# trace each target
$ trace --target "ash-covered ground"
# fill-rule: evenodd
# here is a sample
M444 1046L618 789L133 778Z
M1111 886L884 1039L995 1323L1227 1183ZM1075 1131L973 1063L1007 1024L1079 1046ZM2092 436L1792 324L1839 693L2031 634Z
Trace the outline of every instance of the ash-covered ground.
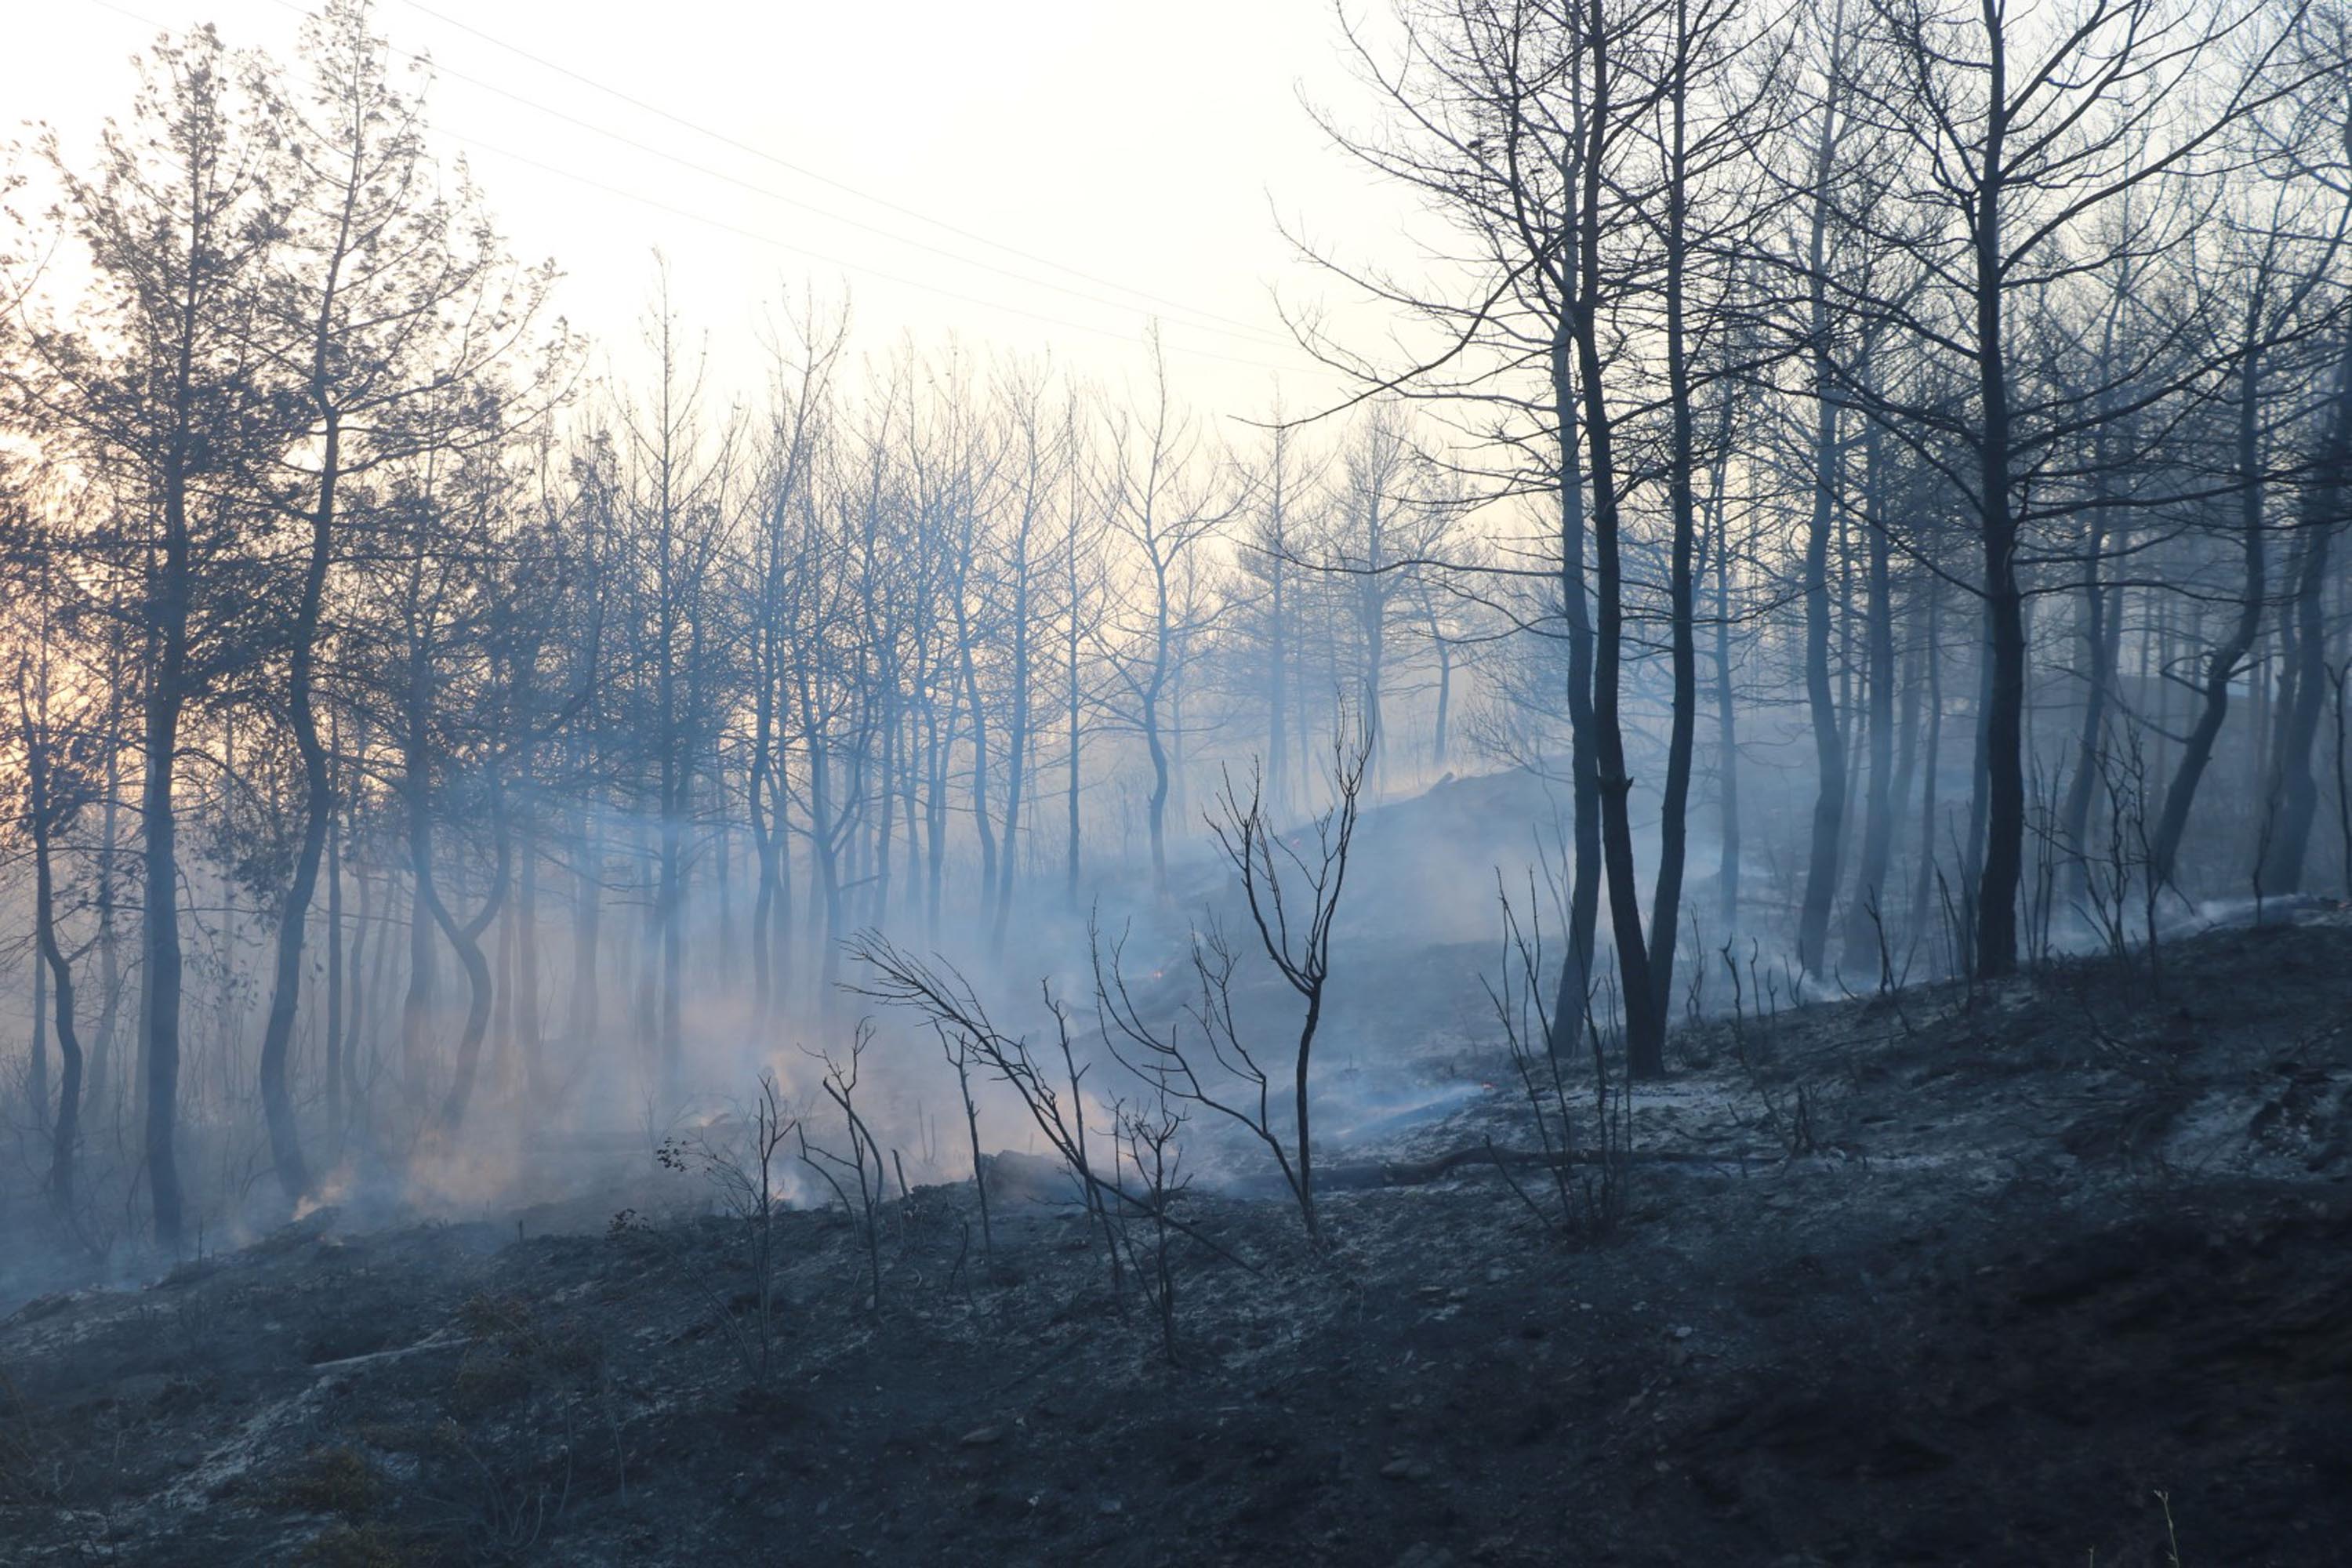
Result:
M2305 910L2291 924L2210 932L2147 958L2081 960L1990 989L1950 986L1712 1020L1676 1037L1672 1080L1637 1094L1614 1225L1562 1225L1547 1170L1482 1157L1537 1142L1510 1062L1471 1033L1441 1031L1376 1094L1350 1095L1337 1055L1319 1248L1276 1182L1199 1183L1171 1206L1172 1341L1156 1303L1157 1232L1135 1220L1117 1282L1099 1234L1049 1164L1012 1155L994 1164L992 1250L968 1183L887 1192L873 1240L842 1211L779 1214L764 1366L753 1222L684 1212L696 1173L650 1170L595 1196L488 1222L362 1230L333 1209L151 1285L42 1297L0 1325L0 1557L10 1563L639 1563L2102 1564L2320 1564L2352 1539L2352 921ZM1433 955L1412 983L1474 989L1477 952Z

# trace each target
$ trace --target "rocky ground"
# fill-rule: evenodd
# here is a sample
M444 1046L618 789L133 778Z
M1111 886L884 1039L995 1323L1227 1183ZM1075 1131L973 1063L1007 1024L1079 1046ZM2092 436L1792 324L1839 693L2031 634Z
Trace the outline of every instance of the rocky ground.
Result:
M11 1563L1124 1563L2321 1564L2352 1539L2352 922L2323 910L2289 926L2215 931L2146 962L2084 961L1984 991L1955 986L1791 1009L1783 1000L1682 1033L1672 1081L1638 1098L1622 1213L1604 1235L1558 1226L1545 1172L1473 1161L1403 1185L1434 1154L1533 1141L1504 1060L1449 1045L1435 1115L1368 1118L1334 1163L1324 1247L1308 1247L1288 1198L1192 1190L1171 1252L1174 1354L1133 1265L1157 1258L1146 1228L1118 1289L1087 1219L1025 1160L1002 1163L990 1253L968 1184L889 1194L872 1253L845 1214L792 1211L775 1219L772 1331L763 1366L751 1225L593 1210L362 1233L324 1210L251 1247L183 1267L151 1287L44 1297L0 1324L0 1559Z

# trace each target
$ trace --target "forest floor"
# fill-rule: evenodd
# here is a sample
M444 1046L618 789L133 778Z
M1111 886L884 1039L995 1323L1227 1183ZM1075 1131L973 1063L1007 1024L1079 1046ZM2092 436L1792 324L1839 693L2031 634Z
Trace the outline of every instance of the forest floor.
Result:
M328 1209L246 1249L185 1266L151 1287L44 1297L0 1324L0 1559L11 1563L780 1563L1958 1564L2314 1564L2341 1560L2352 1511L2352 920L2322 910L2282 926L2210 932L2146 961L2081 960L1991 988L1935 987L1694 1026L1676 1037L1672 1079L1639 1098L1622 1218L1601 1238L1549 1228L1489 1164L1402 1186L1339 1181L1323 1201L1329 1246L1309 1248L1289 1200L1193 1190L1177 1212L1214 1246L1175 1247L1175 1360L1132 1277L1118 1297L1084 1217L1017 1158L1002 1163L990 1262L967 1184L894 1197L881 1225L878 1312L858 1231L840 1212L780 1215L773 1360L761 1376L744 1224L541 1212L508 1222L352 1231ZM1334 1167L1532 1140L1506 1062L1451 1042L1430 1073L1459 1086L1436 1115L1366 1123Z

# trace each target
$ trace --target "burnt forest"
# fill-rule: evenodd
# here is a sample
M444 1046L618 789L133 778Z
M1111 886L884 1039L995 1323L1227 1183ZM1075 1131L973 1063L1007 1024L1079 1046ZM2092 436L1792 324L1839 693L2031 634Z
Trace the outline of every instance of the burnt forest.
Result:
M2341 0L1471 0L644 7L545 0L61 0L11 20L0 68L0 1563L395 1568L518 1564L2321 1568L2352 1549L2352 7Z

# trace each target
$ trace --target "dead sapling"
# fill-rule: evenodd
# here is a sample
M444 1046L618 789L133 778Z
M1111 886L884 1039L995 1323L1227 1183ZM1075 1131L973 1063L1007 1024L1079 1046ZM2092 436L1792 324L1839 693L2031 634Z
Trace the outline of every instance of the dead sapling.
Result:
M878 932L866 931L851 938L846 951L870 972L871 983L855 993L890 1005L913 1008L935 1025L968 1040L973 1062L1013 1089L1035 1126L1073 1178L1091 1227L1098 1231L1110 1258L1115 1295L1123 1293L1122 1265L1108 1205L1118 1187L1094 1170L1083 1113L1082 1081L1087 1069L1077 1062L1066 1006L1054 995L1049 983L1040 983L1045 1004L1056 1026L1060 1067L1055 1069L1024 1036L1015 1036L997 1026L967 978L943 958L929 963L901 951Z
M2348 658L2338 667L2326 667L2333 692L2331 706L2336 815L2344 863L2344 884L2348 895L2352 895L2352 771L2347 771L2347 688L2352 684L2352 658Z
M2166 891L2178 892L2168 879L2159 873L2149 809L2152 798L2144 739L2139 722L2128 724L2126 744L2119 767L2125 782L2119 788L2117 810L2127 818L2134 857L2141 868L2140 897L2142 925L2152 994L2160 996L2164 988L2158 917ZM2195 908L2181 895L2184 907Z
M1905 1035L1913 1037L1916 1032L1904 1006L1903 991L1907 982L1908 962L1898 971L1875 890L1865 900L1864 910L1873 929L1878 955L1880 974L1878 995L1890 1005Z
M785 1205L777 1188L784 1144L797 1131L797 1121L786 1111L780 1087L772 1073L762 1073L751 1105L714 1126L662 1140L655 1158L666 1170L698 1172L712 1187L719 1208L740 1240L751 1288L731 1300L725 1299L706 1277L657 1230L616 1216L615 1230L650 1235L710 1303L752 1386L765 1387L772 1370L779 1334L776 1281L778 1216ZM740 1320L747 1310L751 1321L748 1329Z
M778 1190L778 1167L785 1140L798 1130L796 1120L786 1114L773 1073L761 1073L740 1158L720 1163L713 1169L721 1201L741 1235L752 1280L748 1301L752 1320L750 1347L756 1352L751 1371L756 1383L765 1385L772 1370L777 1337L776 1247L777 1215L782 1205Z
M1552 1048L1563 1037L1544 1000L1548 967L1538 912L1524 926L1497 872L1504 945L1498 981L1481 979L1505 1036L1507 1050L1533 1121L1539 1148L1531 1153L1500 1150L1489 1140L1486 1152L1505 1182L1540 1224L1567 1235L1600 1236L1612 1229L1623 1215L1633 1157L1622 1089L1613 1089L1608 1072L1609 1049L1588 992L1582 999L1581 1033L1591 1047L1593 1069L1593 1132L1590 1148L1579 1148L1574 1094L1566 1073L1567 1052ZM1537 1165L1552 1178L1556 1207L1547 1208L1513 1173L1514 1165ZM1528 898L1531 910L1538 910L1531 877Z
M1811 1095L1801 1081L1787 1095L1775 1089L1766 1065L1777 1053L1780 976L1759 970L1759 952L1751 940L1747 986L1742 984L1740 969L1727 942L1718 952L1732 984L1734 1059L1763 1110L1759 1123L1781 1143L1786 1156L1792 1160L1816 1151ZM1751 1019L1761 1031L1761 1040L1751 1037L1748 994L1752 987L1757 1006Z
M955 1072L968 1134L973 1187L980 1216L983 1248L983 1261L992 1277L994 1270L992 1230L983 1162L977 1125L977 1105L971 1084L971 1071L980 1059L979 1049L971 1036L964 1030L952 1028L934 1019L932 1026L949 1063Z
M1150 1213L1148 1203L1121 1186L1116 1166L1108 1173L1097 1168L1083 1115L1082 1082L1088 1069L1079 1064L1069 1026L1069 1011L1046 984L1040 984L1045 1006L1055 1024L1056 1064L1026 1038L997 1026L965 976L944 960L925 963L897 948L887 938L870 931L852 938L847 951L868 970L871 979L856 994L916 1011L969 1041L974 1063L1013 1089L1031 1120L1076 1185L1090 1224L1098 1232L1109 1254L1114 1296L1124 1299L1124 1250L1118 1236L1122 1217ZM1220 1258L1255 1274L1260 1270L1185 1222L1162 1214L1163 1223Z
M870 1311L878 1316L883 1307L880 1232L887 1195L887 1169L882 1150L855 1103L862 1058L875 1033L870 1020L859 1020L845 1059L826 1051L803 1050L824 1068L819 1089L840 1114L849 1150L846 1155L811 1142L804 1123L795 1125L801 1160L829 1186L848 1215L865 1252L867 1267Z
M2118 765L2112 743L2095 753L2099 780L2106 798L2105 849L2099 859L2084 858L2083 890L2089 907L2077 911L2098 933L2109 955L2119 962L2126 957L2130 946L2129 920L2130 897L2137 868L2130 828L2137 791L2126 771Z
M1187 1118L1164 1094L1155 1094L1152 1104L1139 1106L1122 1100L1114 1107L1114 1135L1122 1161L1136 1172L1135 1201L1142 1207L1141 1215L1123 1218L1118 1233L1131 1268L1160 1327L1163 1352L1171 1366L1179 1361L1176 1325L1176 1280L1171 1249L1181 1232L1171 1222L1170 1207L1190 1184L1190 1175L1181 1173L1181 1135Z
M1333 802L1311 823L1311 848L1278 832L1264 805L1262 771L1253 763L1245 795L1226 773L1208 825L1235 873L1262 952L1304 1005L1287 1062L1262 1062L1236 1026L1232 993L1238 955L1213 920L1192 931L1190 946L1195 995L1164 1028L1147 1023L1128 983L1122 963L1125 938L1109 945L1089 926L1097 1001L1109 1047L1126 1067L1172 1100L1198 1105L1239 1124L1266 1148L1297 1202L1310 1241L1323 1240L1313 1183L1310 1090L1312 1053L1330 977L1333 927L1339 910L1370 742L1361 728L1336 742L1329 777ZM1276 1072L1290 1100L1287 1135L1272 1110Z

